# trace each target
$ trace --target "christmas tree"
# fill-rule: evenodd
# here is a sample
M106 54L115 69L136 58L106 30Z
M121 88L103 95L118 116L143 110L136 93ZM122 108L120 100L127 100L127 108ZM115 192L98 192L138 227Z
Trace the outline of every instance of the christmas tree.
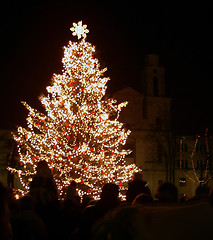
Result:
M45 109L44 113L38 111L24 102L25 107L29 110L27 121L28 128L18 127L17 133L12 134L17 143L20 160L20 166L17 168L9 168L9 170L17 174L22 185L29 191L29 184L33 176L36 172L36 167L38 162L43 160L47 161L56 182L60 197L73 179L78 183L78 192L81 196L85 194L91 194L98 199L104 183L113 182L122 186L130 180L135 172L140 171L134 164L126 165L124 159L132 151L121 149L125 144L130 131L125 129L124 124L118 120L121 109L127 105L127 102L118 104L115 99L105 98L106 86L109 78L103 76L106 69L101 69L98 59L94 57L95 51L95 47L86 41L87 25L82 25L82 21L77 23L73 23L71 30L73 35L79 37L77 42L69 42L68 46L64 47L63 68L62 74L53 74L51 86L47 86L47 95L40 95L40 101Z

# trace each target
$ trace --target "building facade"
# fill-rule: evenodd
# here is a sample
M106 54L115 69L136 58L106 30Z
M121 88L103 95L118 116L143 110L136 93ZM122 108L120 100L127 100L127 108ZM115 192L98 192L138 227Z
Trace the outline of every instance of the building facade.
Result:
M142 88L137 91L129 87L120 90L114 93L113 96L119 102L128 101L128 106L121 112L120 121L126 123L132 132L125 147L130 149L133 151L131 155L126 158L127 162L134 162L142 169L144 180L147 181L153 195L154 195L159 184L166 181L170 181L176 184L180 195L185 194L191 197L194 195L196 187L200 184L199 179L201 178L196 176L196 172L199 172L197 168L193 168L193 164L190 153L193 152L195 141L192 136L185 137L181 136L175 136L171 128L171 98L166 96L164 71L164 67L160 66L159 61L159 56L154 54L146 55L145 68L143 69L142 80ZM188 152L182 152L180 155L180 140L184 146L188 145ZM210 163L208 167L209 174L204 177L206 181L210 176ZM208 184L212 185L210 178ZM188 166L182 164L187 162Z

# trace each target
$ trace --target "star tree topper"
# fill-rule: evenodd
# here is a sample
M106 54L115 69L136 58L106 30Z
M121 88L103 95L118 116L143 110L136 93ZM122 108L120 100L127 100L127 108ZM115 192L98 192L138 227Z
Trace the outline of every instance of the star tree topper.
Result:
M78 24L74 23L73 22L73 27L69 29L73 32L72 35L75 36L77 35L78 39L82 38L80 37L86 38L86 33L90 32L89 31L87 28L87 25L82 25L82 21L79 21Z

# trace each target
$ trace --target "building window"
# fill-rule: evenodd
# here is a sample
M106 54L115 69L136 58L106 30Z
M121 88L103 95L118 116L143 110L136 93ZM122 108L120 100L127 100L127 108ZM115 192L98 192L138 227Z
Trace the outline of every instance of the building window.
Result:
M212 170L212 158L208 163L208 169L211 170Z
M159 130L163 129L162 128L162 121L160 117L156 117L155 121L156 125L156 129Z
M195 165L197 165L197 169L199 169L200 166L199 161L200 160L197 160L197 164Z
M180 160L178 158L176 161L176 167L179 168L180 168Z
M198 160L196 161L197 165L196 163L196 169L203 169L201 170L205 169L206 165L205 167L205 164L203 160Z
M162 146L159 144L158 143L157 150L157 159L158 157L157 161L160 163L162 163L163 159L163 157Z
M182 169L188 169L188 160L183 160L185 159L179 160L179 158L176 162L176 164L177 168Z
M199 147L197 143L196 146L196 152L199 152Z
M206 145L207 144L200 144L200 151L203 155L204 154L207 152Z
M177 142L176 147L176 151L179 152L180 152L180 146L179 142Z
M143 119L147 119L147 114L148 116L147 111L147 102L145 97L143 100L143 110L142 108L143 114Z
M178 152L182 152L180 151L185 152L187 152L188 148L187 144L186 143L182 144L184 143L180 144L179 141L176 146L177 153Z
M157 77L153 77L153 92L154 96L158 96L159 91L158 87L159 89L158 82L158 78Z
M185 169L188 169L188 162L189 161L185 160Z

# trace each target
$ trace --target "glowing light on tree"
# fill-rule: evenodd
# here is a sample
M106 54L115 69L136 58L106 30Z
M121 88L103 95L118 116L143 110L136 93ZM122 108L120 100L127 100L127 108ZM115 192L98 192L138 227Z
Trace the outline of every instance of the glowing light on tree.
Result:
M71 29L73 35L79 37L77 42L69 42L68 46L64 47L63 68L62 74L53 74L51 85L47 87L47 95L41 95L40 100L45 109L45 113L40 112L24 102L23 103L29 112L27 119L28 128L18 127L17 132L13 134L18 146L18 151L20 158L20 164L19 168L10 168L8 169L16 174L27 191L29 188L29 183L36 172L36 168L38 161L45 160L47 161L56 182L60 196L73 179L78 183L78 191L80 195L92 193L95 198L98 198L102 187L106 182L113 182L121 186L130 180L133 174L139 170L134 164L126 165L124 159L131 151L122 149L131 131L125 129L123 124L118 121L120 112L127 104L127 102L117 104L116 100L103 98L107 89L106 84L110 78L103 76L107 68L101 69L98 59L94 57L96 48L86 41L87 26L79 22L78 24L74 23Z

